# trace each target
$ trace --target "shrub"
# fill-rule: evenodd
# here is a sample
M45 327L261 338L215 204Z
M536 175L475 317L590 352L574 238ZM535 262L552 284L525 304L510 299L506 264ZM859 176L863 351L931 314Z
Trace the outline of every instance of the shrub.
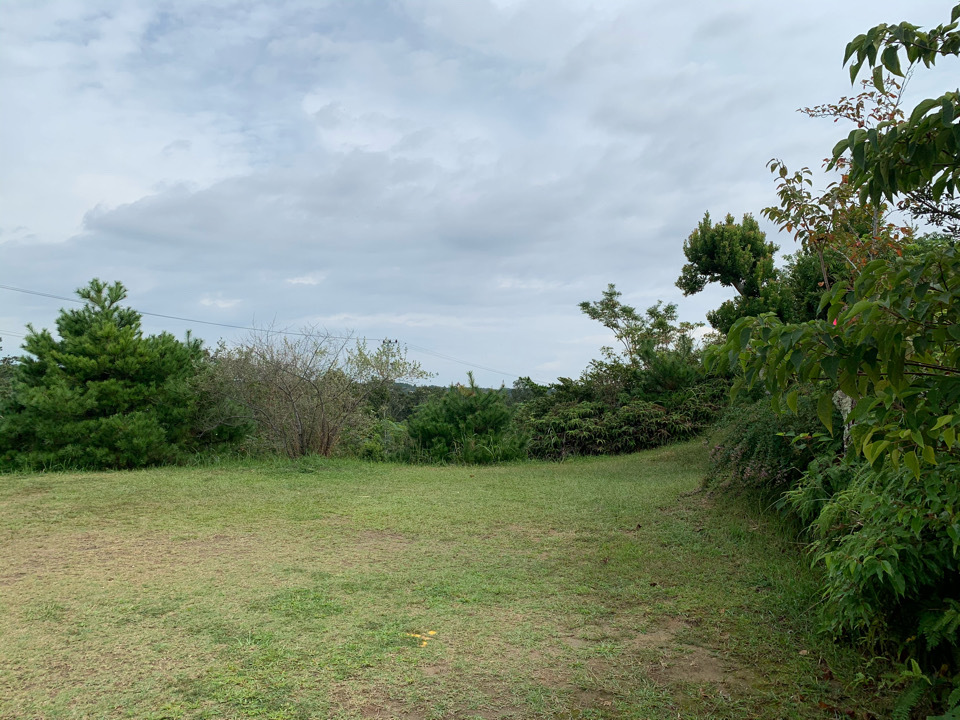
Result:
M513 429L511 412L507 405L505 391L485 390L476 386L472 373L468 373L469 386L452 386L442 395L429 401L420 407L408 421L408 429L412 445L411 458L438 462L483 464L523 458L526 454L526 440Z
M248 423L256 430L256 438L264 449L295 458L310 454L329 456L336 451L344 433L352 435L351 441L356 442L374 422L368 400L370 394L401 379L421 379L428 376L415 361L407 360L405 350L388 341L374 351L368 350L365 341L336 336L309 326L296 333L281 333L266 330L252 333L241 346L233 348L219 347L213 358L215 372L211 376L210 392L222 423L230 420Z
M627 453L658 446L692 437L706 429L726 402L727 383L714 378L665 397L659 402L641 399L631 399L618 404L570 399L572 393L565 393L562 388L524 404L517 413L517 424L530 435L530 454L539 458L562 459L570 456Z
M371 417L369 423L345 428L337 449L337 455L379 462L395 460L401 461L410 459L411 442L406 424L383 418L375 420Z
M711 479L727 477L740 486L755 489L781 492L796 485L812 461L819 456L833 460L839 452L839 441L827 441L817 414L817 402L811 391L798 395L797 413L788 415L776 412L767 397L746 398L731 405L717 423L709 439L712 464Z
M823 599L829 629L835 634L852 636L873 646L890 639L930 666L960 669L960 557L956 551L960 540L960 463L945 463L924 473L919 483L908 468L874 467L865 462L845 467L845 482L835 484L832 494L826 497L810 528L815 559L826 571ZM819 473L808 475L803 484L788 495L788 501L802 513L810 515L811 485L823 486Z

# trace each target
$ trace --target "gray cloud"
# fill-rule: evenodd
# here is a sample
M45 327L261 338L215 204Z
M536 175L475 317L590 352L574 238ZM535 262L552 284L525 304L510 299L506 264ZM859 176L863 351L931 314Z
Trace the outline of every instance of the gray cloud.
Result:
M851 90L839 62L845 41L878 21L940 22L945 10L931 0L906 10L895 2L807 3L803 7L759 2L618 2L446 0L233 2L67 2L51 5L21 1L5 3L0 31L0 91L7 100L0 110L0 212L0 271L2 283L65 295L94 276L123 280L141 310L241 325L253 322L312 323L405 341L446 355L547 381L577 374L609 339L575 307L613 282L641 309L660 299L679 302L684 317L696 321L728 295L718 288L687 299L672 285L683 262L682 242L704 213L756 213L774 200L765 162L773 156L815 167L833 144L839 129L801 117L795 107L829 101ZM1 290L0 330L51 324L59 303ZM467 367L424 353L420 358L446 382L461 378ZM195 331L209 340L237 335L225 328L197 325ZM182 331L187 325L147 318L149 328ZM937 81L918 77L913 91L921 93ZM481 371L486 383L512 380Z

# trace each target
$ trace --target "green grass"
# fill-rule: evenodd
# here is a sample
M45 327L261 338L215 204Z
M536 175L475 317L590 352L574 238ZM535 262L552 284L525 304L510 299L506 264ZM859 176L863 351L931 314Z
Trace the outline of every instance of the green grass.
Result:
M317 460L119 473L0 476L0 718L400 718L408 720L439 718L822 718L848 710L881 712L886 704L855 684L860 658L813 635L816 582L796 549L744 501L696 493L705 468L705 449L696 443L631 456L484 468L414 467Z

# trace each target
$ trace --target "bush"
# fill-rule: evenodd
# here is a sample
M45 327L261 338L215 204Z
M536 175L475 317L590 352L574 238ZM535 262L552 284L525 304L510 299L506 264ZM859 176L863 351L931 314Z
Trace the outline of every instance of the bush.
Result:
M408 429L411 442L410 458L438 462L484 464L523 458L526 454L526 440L513 430L511 412L507 405L506 392L477 388L472 373L468 373L469 386L451 386L444 394L429 401L420 407L408 421Z
M822 472L810 473L799 487L787 495L789 503L805 516L816 515L810 529L815 560L825 568L824 607L829 629L836 635L849 635L872 647L892 639L894 645L923 661L928 666L960 670L960 557L956 551L960 540L960 463L946 463L928 470L918 483L908 468L874 467L862 462L841 467L841 473L834 473L832 494L823 498L819 512L812 510L811 501L824 494Z
M840 441L830 440L822 431L822 426L817 414L817 402L810 390L798 395L797 414L776 413L767 397L746 398L730 406L717 423L709 439L712 463L711 478L727 477L740 486L765 491L781 492L795 486L812 461L819 457L835 460L840 450Z
M214 420L245 423L255 431L254 438L263 449L296 458L311 454L329 456L336 452L344 434L356 445L374 423L369 400L370 395L403 379L421 379L428 376L416 362L407 360L405 350L387 341L374 351L368 349L365 341L331 335L325 331L307 327L296 333L280 333L268 330L253 332L239 348L219 347L213 358L214 373L210 377L209 394L214 401L210 413Z
M524 404L517 413L517 424L530 435L530 454L539 458L562 459L570 456L627 453L655 447L695 436L708 427L726 402L727 385L723 380L715 379L692 386L656 402L640 399L631 399L619 404L610 404L598 401L577 401L562 389Z
M352 426L345 429L337 448L337 454L344 457L350 457L377 462L409 460L411 455L411 443L407 425L385 418L374 420L371 415L369 424Z

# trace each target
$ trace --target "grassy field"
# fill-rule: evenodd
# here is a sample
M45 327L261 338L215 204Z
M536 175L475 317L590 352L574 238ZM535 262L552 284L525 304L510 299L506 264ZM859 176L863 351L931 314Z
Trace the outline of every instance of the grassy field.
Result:
M800 555L744 501L697 493L706 462L703 445L689 444L631 456L486 468L407 467L339 461L164 469L127 473L0 476L0 718L398 718L824 718L883 711L883 703L856 682L858 658L812 635L816 583Z

